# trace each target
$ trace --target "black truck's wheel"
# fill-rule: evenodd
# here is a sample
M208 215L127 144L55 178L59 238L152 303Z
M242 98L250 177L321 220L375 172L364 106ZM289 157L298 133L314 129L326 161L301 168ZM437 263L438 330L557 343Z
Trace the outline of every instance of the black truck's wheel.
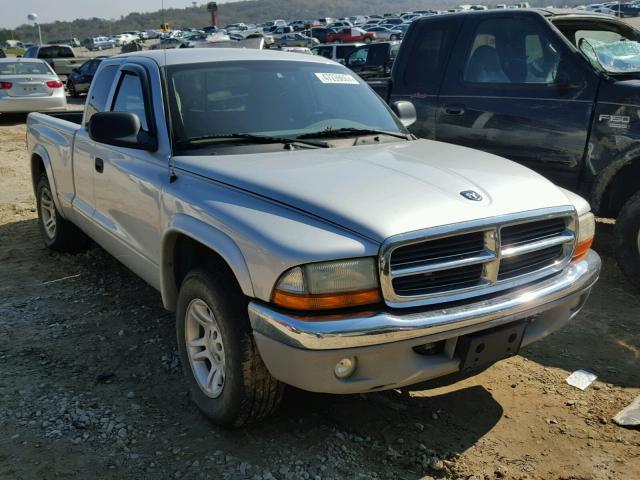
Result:
M621 269L636 288L640 289L640 192L638 192L626 202L616 220L616 224L614 232L615 242L615 250L618 263Z
M218 425L236 427L262 419L276 410L282 398L284 386L270 375L259 354L252 335L247 312L247 301L237 287L229 285L229 280L223 275L198 268L189 273L184 280L180 289L176 317L176 328L179 354L193 400L204 415Z
M50 185L46 175L42 175L39 180L37 185L36 192L37 196L36 200L39 219L39 224L45 245L49 248L58 251L71 253L80 251L86 247L88 240L85 234L74 225L61 217L55 205Z

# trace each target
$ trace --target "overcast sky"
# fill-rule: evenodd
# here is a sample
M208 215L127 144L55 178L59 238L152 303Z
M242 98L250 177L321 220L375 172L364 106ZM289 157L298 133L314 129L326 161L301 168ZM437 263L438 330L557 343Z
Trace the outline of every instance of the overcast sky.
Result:
M144 12L155 11L161 8L162 0L3 0L3 13L0 17L0 28L12 28L27 22L26 18L29 13L37 13L41 23L46 23L58 20L72 20L78 18L89 18L93 17L108 18L118 18L133 11ZM191 0L164 0L165 7L184 7L193 5ZM198 4L207 3L203 0L199 0Z

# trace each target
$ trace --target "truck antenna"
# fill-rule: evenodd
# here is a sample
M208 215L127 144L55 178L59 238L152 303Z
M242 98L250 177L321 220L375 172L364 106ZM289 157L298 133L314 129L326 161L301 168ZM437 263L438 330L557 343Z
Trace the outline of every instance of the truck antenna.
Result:
M166 100L168 120L167 124L169 131L169 149L170 149L168 157L169 181L170 183L174 183L177 179L172 149L173 147L171 139L173 139L173 134L171 110L171 100L169 97L169 91L166 72L167 66L167 52L166 45L163 49L164 59L164 67L160 72L165 94L167 96ZM164 0L161 0L162 23L161 30L164 30L165 22L165 13Z

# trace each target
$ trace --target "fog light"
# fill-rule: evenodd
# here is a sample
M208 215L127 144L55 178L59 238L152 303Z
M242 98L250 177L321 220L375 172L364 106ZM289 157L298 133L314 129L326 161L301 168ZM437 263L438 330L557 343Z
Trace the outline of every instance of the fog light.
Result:
M342 379L347 378L353 374L356 368L357 363L355 357L348 357L350 358L345 358L341 360L337 363L335 367L334 372L337 378Z

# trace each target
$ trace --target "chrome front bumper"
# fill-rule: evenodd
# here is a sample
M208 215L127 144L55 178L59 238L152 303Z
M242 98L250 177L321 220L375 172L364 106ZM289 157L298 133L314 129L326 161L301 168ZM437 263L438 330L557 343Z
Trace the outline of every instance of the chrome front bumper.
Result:
M284 382L306 390L334 393L352 393L395 388L457 372L461 363L454 350L458 337L524 319L530 319L521 346L527 345L562 327L580 311L599 275L601 264L599 256L591 250L586 257L570 264L561 272L549 278L524 287L463 305L402 314L399 310L364 313L307 317L276 310L261 303L253 302L249 303L249 316L259 350L267 367L274 376ZM358 368L354 377L339 381L332 372L336 362L347 356L358 358ZM415 353L414 347L446 340L448 347L444 355L426 356Z
M480 324L485 328L507 322L512 319L530 316L549 308L551 303L579 293L590 288L597 281L601 265L600 257L592 250L585 259L572 263L562 272L550 278L528 286L490 298L455 307L432 309L418 312L403 314L399 310L384 312L307 317L279 311L260 303L250 302L249 314L254 331L290 346L316 350L349 348L374 345L411 339L474 326Z

